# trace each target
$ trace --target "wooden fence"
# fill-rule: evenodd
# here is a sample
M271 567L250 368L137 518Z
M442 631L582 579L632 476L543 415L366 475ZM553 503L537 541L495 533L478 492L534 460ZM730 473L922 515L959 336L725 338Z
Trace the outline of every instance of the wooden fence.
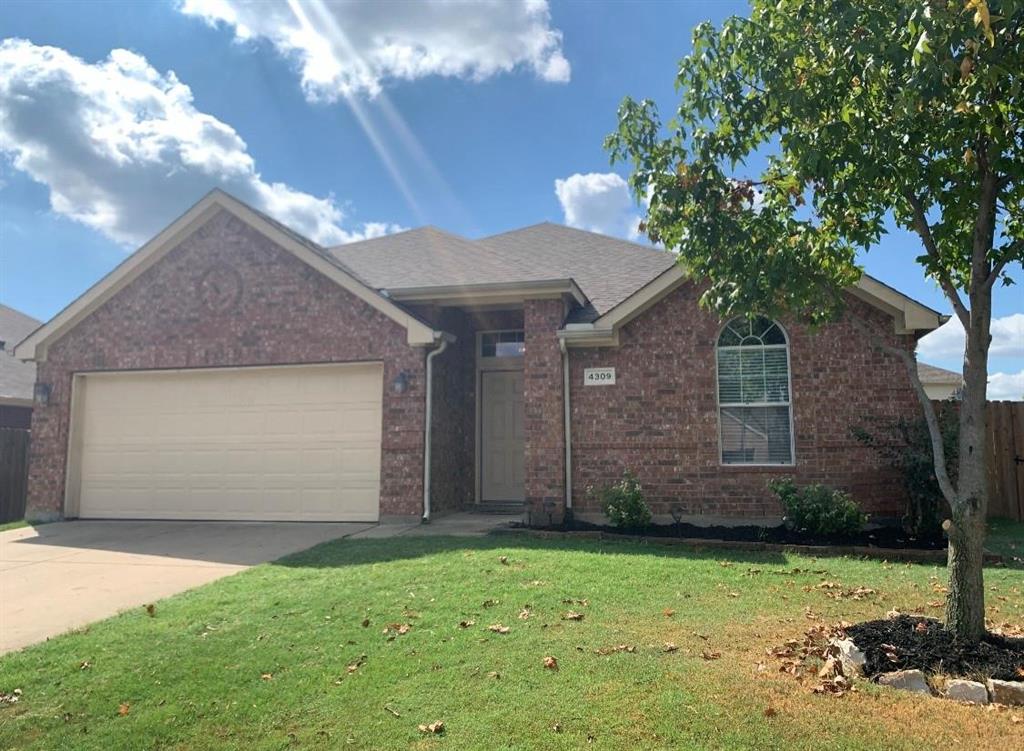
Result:
M988 441L989 516L1009 518L1024 522L1024 402L993 401L988 403L987 419Z
M0 523L22 519L25 511L28 471L28 463L30 431L20 429L0 428Z

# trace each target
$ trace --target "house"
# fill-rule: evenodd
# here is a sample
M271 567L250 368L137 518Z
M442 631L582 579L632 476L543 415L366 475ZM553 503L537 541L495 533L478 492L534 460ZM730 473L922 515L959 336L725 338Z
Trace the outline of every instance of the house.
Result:
M215 190L18 346L17 355L38 363L38 380L28 506L29 517L298 520L367 520L420 517L457 509L524 505L534 515L591 514L599 510L591 489L616 481L627 468L639 476L655 513L739 520L777 517L779 510L764 485L782 474L847 488L872 513L897 513L900 487L878 457L852 439L850 426L870 418L915 414L918 408L903 361L876 348L851 320L855 315L889 344L912 352L919 337L941 325L945 317L868 276L850 290L846 319L814 331L790 320L739 319L723 322L697 306L700 289L664 251L546 223L474 241L428 227L330 249L322 248L224 193Z
M33 390L36 369L34 363L21 361L14 356L14 346L42 324L42 322L4 304L0 304L0 428L28 429L31 421Z
M962 374L925 363L918 362L918 374L928 396L933 400L944 400L957 398L963 385L963 378Z

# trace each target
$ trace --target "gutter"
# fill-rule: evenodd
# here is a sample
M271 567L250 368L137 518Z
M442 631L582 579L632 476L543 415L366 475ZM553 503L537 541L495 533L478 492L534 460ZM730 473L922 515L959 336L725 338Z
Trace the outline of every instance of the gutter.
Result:
M561 352L563 372L563 398L564 414L563 419L564 436L565 502L566 516L571 519L572 515L572 464L571 431L570 377L568 348L564 338L559 338L559 347Z
M422 523L429 523L431 516L431 445L432 423L432 383L433 359L444 352L450 342L455 341L455 337L446 333L439 333L440 343L438 347L429 352L426 358L425 392L424 459L423 482L423 510Z

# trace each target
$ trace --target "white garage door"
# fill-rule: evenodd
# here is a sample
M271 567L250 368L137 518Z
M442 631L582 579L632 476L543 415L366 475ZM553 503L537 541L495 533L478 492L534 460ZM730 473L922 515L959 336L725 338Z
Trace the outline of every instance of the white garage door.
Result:
M375 521L379 513L383 374L381 364L353 364L79 375L76 380L72 455L73 471L69 493L70 506L77 494L80 518L330 521Z

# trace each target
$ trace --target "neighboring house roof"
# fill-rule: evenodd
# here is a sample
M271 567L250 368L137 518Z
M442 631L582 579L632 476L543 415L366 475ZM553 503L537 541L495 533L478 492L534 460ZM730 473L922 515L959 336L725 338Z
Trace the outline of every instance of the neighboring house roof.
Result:
M226 211L264 235L295 256L406 329L408 344L417 346L430 345L443 335L360 279L322 247L221 190L214 189L182 215L49 321L16 346L16 355L22 359L42 361L48 343L72 327L159 260L167 252L202 226L219 211Z
M443 287L527 284L557 280L573 280L589 302L582 310L591 312L586 321L606 312L674 264L673 254L643 245L551 223L543 223L474 241L430 227L422 228L331 248L330 252L368 284L400 298L403 290Z
M0 348L0 403L18 403L31 404L36 373L35 363L23 362L15 357L13 352L15 345L43 324L42 322L4 304L0 304L0 340L3 344Z
M946 385L958 386L962 384L963 380L962 374L925 363L919 362L917 366L919 378L923 384Z

